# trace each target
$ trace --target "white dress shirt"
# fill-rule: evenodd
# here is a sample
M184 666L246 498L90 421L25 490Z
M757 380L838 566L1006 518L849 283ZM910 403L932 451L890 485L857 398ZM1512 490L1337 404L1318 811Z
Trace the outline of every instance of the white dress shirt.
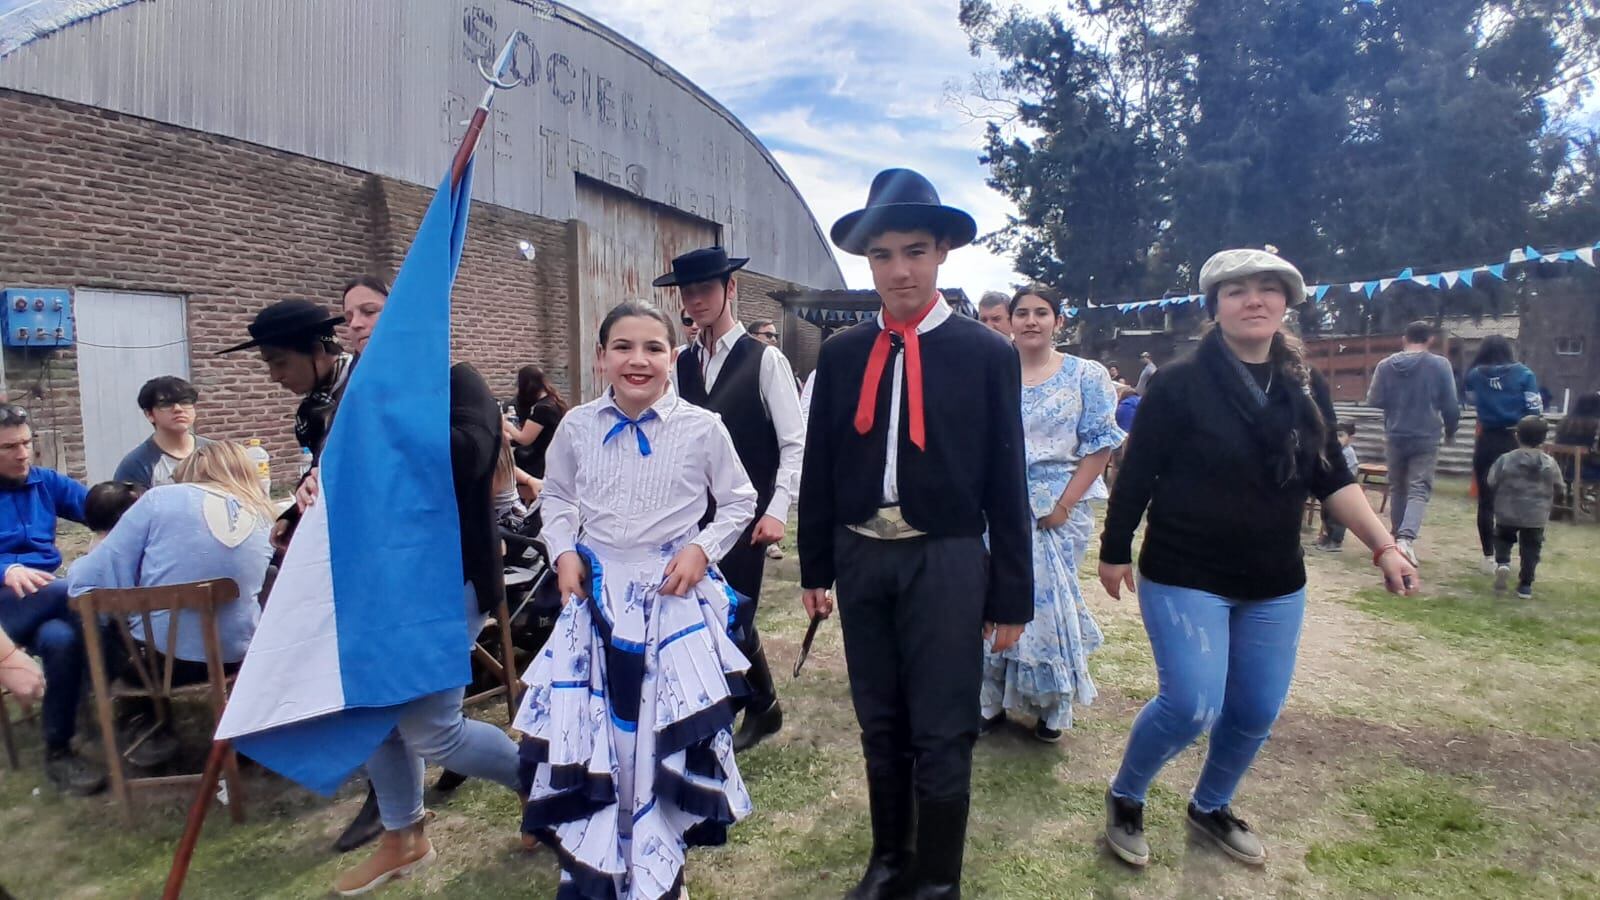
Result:
M883 477L882 505L890 506L899 504L898 483L898 458L900 425L903 401L904 361L905 354L903 348L894 354L885 467ZM953 312L940 294L930 311L919 324L916 330L918 335L926 334L949 319ZM875 318L880 329L885 326L881 310ZM924 395L925 408L929 398Z
M542 535L554 561L583 541L621 550L672 545L685 539L701 547L712 562L726 555L755 515L756 492L734 450L730 436L716 414L681 400L671 387L637 425L651 445L650 456L642 455L634 425L625 428L608 442L604 439L623 418L608 389L601 397L570 410L560 423L547 453L547 468L542 499L544 521ZM716 517L701 530L696 526L706 510L707 489L716 502Z
M764 514L786 523L792 502L798 494L806 425L791 364L778 348L766 344L763 349L759 383L760 395L777 438L779 458L773 497ZM712 389L735 343L747 333L745 326L738 322L715 342L707 359L703 345L697 349L707 393ZM676 387L676 366L672 376Z

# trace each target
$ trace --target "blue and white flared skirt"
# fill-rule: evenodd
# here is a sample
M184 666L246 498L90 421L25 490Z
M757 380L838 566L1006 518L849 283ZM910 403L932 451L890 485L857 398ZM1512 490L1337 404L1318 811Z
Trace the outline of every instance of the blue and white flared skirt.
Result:
M1054 729L1072 728L1074 704L1090 705L1098 693L1088 668L1088 656L1103 644L1103 634L1088 608L1078 582L1078 571L1094 532L1094 516L1089 500L1075 505L1066 523L1053 530L1033 529L1034 614L1017 643L999 655L986 650L979 708L986 719L1002 711L1035 717Z
M653 900L671 893L679 880L688 846L723 844L728 827L751 812L751 802L732 751L733 696L744 693L747 661L727 635L738 599L714 570L686 596L662 596L658 591L673 548L619 551L587 544L577 548L590 567L590 597L566 604L546 645L522 678L528 687L513 725L521 733L521 781L528 795L521 829L553 847L563 863L561 897Z

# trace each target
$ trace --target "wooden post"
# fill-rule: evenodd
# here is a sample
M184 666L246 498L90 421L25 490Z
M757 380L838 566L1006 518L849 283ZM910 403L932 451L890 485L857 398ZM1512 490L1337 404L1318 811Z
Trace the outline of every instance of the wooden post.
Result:
M183 886L204 821L210 806L210 797L216 789L225 759L231 756L231 741L222 740L213 742L197 792L188 812L185 829L176 852L162 896L163 900L178 900Z

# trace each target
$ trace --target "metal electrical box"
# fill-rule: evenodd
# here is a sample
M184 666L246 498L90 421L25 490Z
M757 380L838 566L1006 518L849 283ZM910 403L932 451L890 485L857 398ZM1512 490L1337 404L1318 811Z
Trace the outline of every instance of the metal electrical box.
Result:
M75 340L70 290L58 288L10 288L0 291L0 300L3 300L4 344L11 347L59 347L72 346Z

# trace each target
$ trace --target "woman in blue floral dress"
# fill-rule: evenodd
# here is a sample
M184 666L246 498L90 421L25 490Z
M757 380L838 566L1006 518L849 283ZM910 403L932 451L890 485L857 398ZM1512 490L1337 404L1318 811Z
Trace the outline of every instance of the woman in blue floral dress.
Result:
M1035 519L1033 550L1035 611L1020 640L1003 653L987 653L980 700L986 734L1014 714L1035 718L1034 737L1053 744L1072 723L1074 703L1090 704L1096 695L1086 657L1102 644L1103 636L1085 603L1078 582L1078 568L1095 528L1090 502L1108 497L1102 476L1112 452L1126 438L1115 422L1116 395L1110 376L1101 364L1057 352L1052 338L1062 323L1060 300L1044 288L1029 287L1019 291L1010 304L1014 339L1023 367L1022 415L1024 421L1030 502Z

